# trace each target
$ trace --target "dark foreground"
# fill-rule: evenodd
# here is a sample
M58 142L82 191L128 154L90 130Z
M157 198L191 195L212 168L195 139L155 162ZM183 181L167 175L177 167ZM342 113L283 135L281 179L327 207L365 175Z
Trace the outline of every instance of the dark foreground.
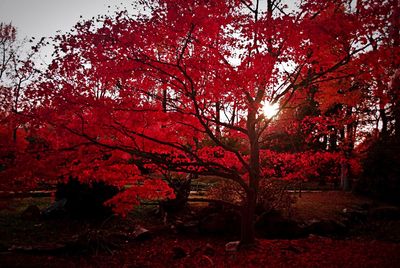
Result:
M104 222L89 222L76 220L60 219L45 220L41 219L24 219L20 217L22 208L29 203L36 202L40 207L50 200L42 199L21 199L7 205L3 204L0 215L0 267L399 267L400 259L400 220L381 220L370 223L361 223L343 237L311 235L305 238L289 240L274 240L260 239L255 247L241 250L237 252L229 252L225 250L225 244L234 239L224 236L180 233L151 216L143 214L133 214L126 220L114 219ZM333 192L329 193L307 193L296 203L294 217L303 220L314 218L338 218L342 208L367 201L348 194ZM133 239L130 235L133 227L139 224L151 230L150 235Z
M10 252L4 252L0 255L2 267L398 267L400 260L400 244L377 241L333 240L329 238L313 237L297 240L260 240L257 247L236 252L225 252L224 246L225 242L221 240L201 238L181 238L166 236L164 237L157 237L147 241L127 245L112 254L108 253L103 253L87 255L71 255L65 254L59 255L33 254Z

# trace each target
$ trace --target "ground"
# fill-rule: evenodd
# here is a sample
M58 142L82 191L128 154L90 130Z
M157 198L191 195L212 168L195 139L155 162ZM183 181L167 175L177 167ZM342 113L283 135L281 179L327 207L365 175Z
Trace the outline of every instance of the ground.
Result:
M157 220L150 208L144 208L131 214L127 219L111 218L106 221L86 221L66 219L24 219L20 216L25 207L33 203L43 208L50 202L49 198L24 198L9 200L2 199L0 215L0 267L398 267L400 256L399 221L382 221L378 223L360 225L345 237L324 237L312 235L306 238L291 240L274 240L260 239L255 247L234 252L225 252L225 244L233 239L229 237L179 233ZM340 219L343 209L373 202L368 199L355 196L349 193L333 192L302 193L294 208L293 217L305 221L315 219ZM130 239L129 235L137 223L151 230L151 236L140 239ZM77 243L82 237L86 237L82 243Z

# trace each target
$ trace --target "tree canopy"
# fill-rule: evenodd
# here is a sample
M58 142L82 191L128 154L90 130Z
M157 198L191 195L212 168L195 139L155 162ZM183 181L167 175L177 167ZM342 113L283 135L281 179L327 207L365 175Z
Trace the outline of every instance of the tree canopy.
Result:
M240 185L243 190L241 242L248 243L254 242L254 213L260 181L278 176L274 162L279 158L291 168L285 171L287 179L307 177L318 173L316 165L320 159L349 162L356 138L356 124L372 114L366 110L370 103L383 102L383 110L398 111L398 82L398 57L398 1L350 1L301 1L297 9L289 11L282 1L270 0L265 1L233 0L218 1L196 0L137 1L137 14L120 12L112 16L99 16L97 20L80 21L70 33L56 37L55 58L46 72L29 87L24 95L28 108L23 115L30 118L29 131L32 143L40 147L35 156L40 162L52 165L51 172L42 169L41 176L58 177L77 177L81 180L105 180L113 184L132 186L110 201L121 213L144 199L173 198L174 194L161 177L166 171L186 174L213 175ZM311 145L295 149L279 138L274 141L280 144L280 152L273 151L274 137L283 137L301 131L301 144L307 142ZM264 103L279 104L278 115L266 117L261 111ZM392 121L399 125L398 116Z

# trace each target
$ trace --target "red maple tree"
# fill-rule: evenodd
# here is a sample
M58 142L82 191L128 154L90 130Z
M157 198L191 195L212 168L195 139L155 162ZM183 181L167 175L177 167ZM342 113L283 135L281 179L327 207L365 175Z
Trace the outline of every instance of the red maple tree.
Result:
M59 175L76 176L83 180L102 179L118 185L130 184L134 186L114 198L121 212L145 198L173 197L173 193L162 180L155 180L165 170L182 174L213 175L241 185L245 198L241 205L241 243L254 243L254 216L260 181L272 177L270 156L264 138L276 117L268 118L260 111L264 102L279 103L279 112L289 108L299 94L313 86L319 88L319 99L322 105L327 105L343 86L338 82L348 78L354 79L360 75L360 70L354 66L361 63L371 44L367 38L368 30L378 31L379 24L371 23L376 13L356 12L347 1L303 1L296 10L289 11L280 1L270 0L265 1L233 0L219 1L156 0L139 2L137 6L138 13L119 12L114 16L101 16L97 19L78 23L73 32L58 37L54 60L40 81L31 86L29 98L36 107L30 114L39 122L37 133L42 133L51 144L44 155L49 159ZM150 175L144 173L143 169L151 171Z

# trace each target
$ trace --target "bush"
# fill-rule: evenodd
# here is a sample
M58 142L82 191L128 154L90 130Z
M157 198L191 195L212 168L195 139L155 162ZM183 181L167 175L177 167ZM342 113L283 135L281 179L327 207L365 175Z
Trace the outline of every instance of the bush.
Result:
M360 193L369 195L376 198L393 203L400 204L400 153L400 143L392 139L386 140L378 140L372 143L369 147L366 155L362 162L363 171L355 187L355 191Z
M292 206L296 200L294 196L289 192L287 190L291 184L291 182L278 180L265 180L260 181L260 188L257 203L257 209L259 212L263 212L280 211L284 214L289 215L292 213Z
M238 204L242 202L243 198L243 191L240 185L235 182L231 181L222 180L211 187L208 192L209 197L213 199L220 200L234 204Z
M63 199L66 199L65 209L68 214L73 217L84 218L103 218L112 215L112 208L104 205L104 202L116 195L120 191L116 186L109 185L102 181L97 181L90 184L81 182L76 179L71 179L66 183L61 183L57 185L57 190L55 196L56 201Z
M182 211L186 207L188 200L191 188L191 183L194 175L181 176L174 174L166 174L165 179L170 187L174 190L175 198L173 199L164 200L160 201L159 206L162 216L164 216L164 213L174 213Z
M278 180L265 179L260 181L260 183L257 201L257 206L256 210L257 214L278 210L285 214L290 215L292 206L295 201L295 197L288 192L287 193L287 189L291 182L289 182ZM210 197L218 200L222 200L230 203L239 204L243 201L244 195L243 191L239 184L229 181L221 181L221 182L212 187L209 192Z

